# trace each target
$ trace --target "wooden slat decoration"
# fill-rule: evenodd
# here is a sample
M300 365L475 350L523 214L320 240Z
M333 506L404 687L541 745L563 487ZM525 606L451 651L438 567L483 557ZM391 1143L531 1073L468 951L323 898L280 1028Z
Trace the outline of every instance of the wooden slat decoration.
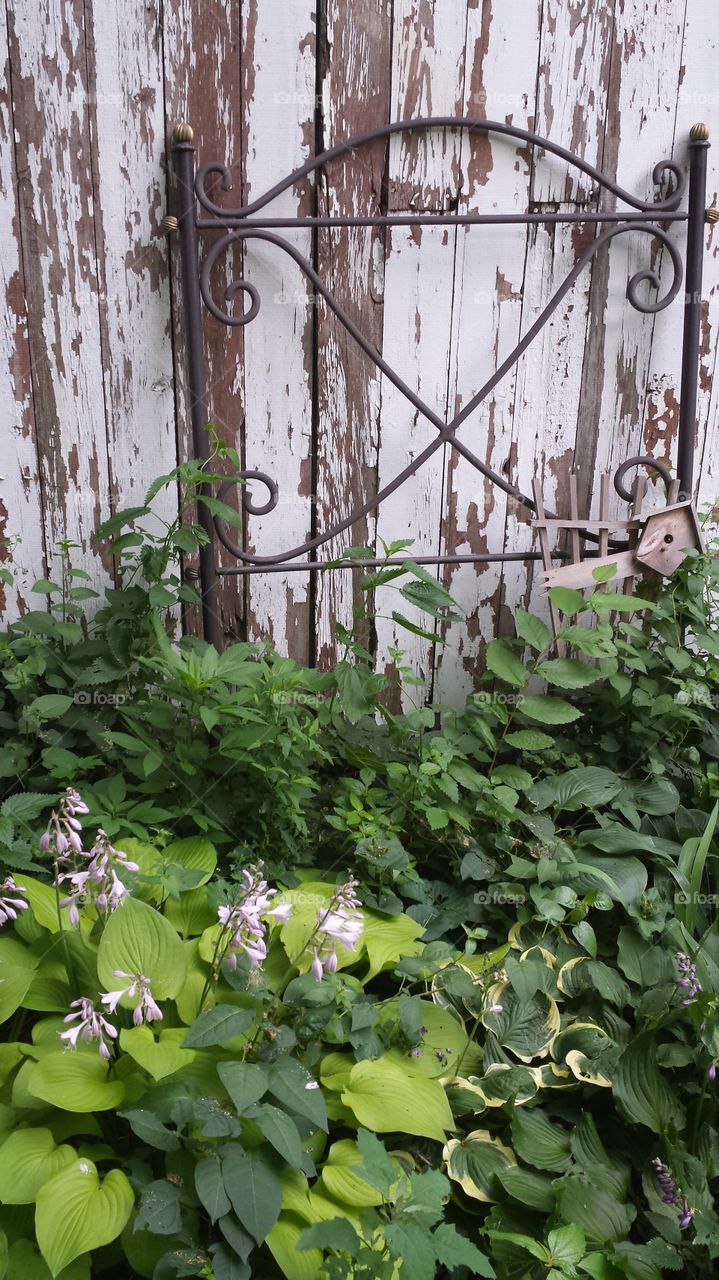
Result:
M38 597L29 597L33 581L46 573L41 487L39 482L24 270L19 231L19 214L13 112L10 83L6 16L4 10L0 16L0 60L3 70L0 92L0 242L3 248L0 258L0 288L4 302L0 324L0 417L4 439L0 471L0 539L13 539L12 560L16 573L14 588L0 584L0 612L8 621L37 605ZM7 560L9 553L4 548L0 550L0 560Z
M651 197L653 164L671 156L685 165L689 128L704 119L710 128L708 203L716 200L716 24L706 0L514 0L285 0L52 0L5 0L0 6L0 57L9 69L0 88L0 282L7 302L0 332L0 536L15 540L16 585L0 596L4 621L43 600L28 591L62 537L81 544L74 557L101 590L115 570L90 543L96 524L118 506L138 502L151 479L191 454L177 248L155 234L168 207L167 144L179 120L193 124L198 162L230 162L234 189L221 197L234 206L259 195L320 148L394 118L433 114L484 116L536 130L583 156L639 196ZM204 312L209 411L249 468L263 469L280 484L277 509L245 520L244 545L263 556L293 547L351 511L411 461L436 434L334 322L289 257L255 240L216 267L215 296L243 275L260 290L261 312L247 328L226 328ZM658 265L666 289L669 265L647 236L619 237L582 277L528 353L459 432L461 442L528 493L537 478L548 510L626 517L628 507L598 481L634 452L674 459L679 405L682 296L656 316L641 317L624 299L629 275ZM516 344L595 234L586 226L391 229L281 232L306 254L373 345L442 418L458 412ZM560 161L513 144L449 131L378 143L276 199L270 214L447 211L561 210L597 204L594 183ZM442 448L378 512L318 552L326 558L348 546L412 537L416 554L514 551L532 542L531 514L504 496L450 448ZM470 620L446 626L442 647L376 619L377 667L387 669L397 643L430 692L456 703L473 687L483 639L508 631L513 606L548 607L535 591L536 567L511 563L438 570ZM296 573L221 579L220 610L226 636L269 637L279 651L327 666L336 656L335 625L349 622L360 595L356 573L318 576ZM719 330L719 240L716 225L706 226L695 483L700 507L719 495L719 396L715 376ZM382 616L399 606L395 593L384 589L374 603ZM660 484L649 483L645 511L664 501ZM199 619L189 609L184 627L197 632ZM173 515L175 497L167 493L162 515ZM685 229L671 231L683 250Z
M270 555L303 543L312 530L313 295L303 274L288 254L255 240L245 251L245 276L259 291L262 309L245 333L244 391L245 419L244 449L247 468L265 470L280 486L277 509L264 516L251 516L247 522L248 548L256 554ZM247 0L242 7L243 186L246 199L256 198L306 160L314 150L315 78L315 0L294 0L279 11L264 0ZM295 573L252 576L248 582L248 632L251 639L268 636L279 649L304 662L311 654L310 587L306 576ZM313 213L314 182L309 179L275 199L267 211L275 216ZM285 238L311 260L312 236L308 230L284 231ZM257 502L266 501L266 490L257 485Z

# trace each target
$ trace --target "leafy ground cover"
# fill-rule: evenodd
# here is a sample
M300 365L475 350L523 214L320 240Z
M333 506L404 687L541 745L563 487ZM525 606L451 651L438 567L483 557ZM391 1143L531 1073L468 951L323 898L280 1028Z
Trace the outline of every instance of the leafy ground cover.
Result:
M393 585L401 622L438 636L454 602L421 568L367 573L368 606L333 672L306 670L262 645L232 644L220 655L196 638L172 639L171 617L194 599L176 564L204 535L190 517L204 469L189 463L161 483L180 484L183 522L144 533L149 507L115 516L100 533L122 565L121 585L99 604L63 546L55 578L37 584L38 606L2 635L0 790L0 1276L273 1278L496 1277L500 1280L661 1280L662 1276L712 1277L719 1254L717 1105L719 959L716 828L719 793L719 679L715 560L694 555L670 584L647 586L640 600L620 597L605 580L588 596L558 590L569 656L557 659L543 621L518 610L514 637L486 645L486 673L462 709L421 705L397 714L394 683L411 687L399 652L393 677L375 674L367 647L374 590ZM213 514L235 518L211 497Z

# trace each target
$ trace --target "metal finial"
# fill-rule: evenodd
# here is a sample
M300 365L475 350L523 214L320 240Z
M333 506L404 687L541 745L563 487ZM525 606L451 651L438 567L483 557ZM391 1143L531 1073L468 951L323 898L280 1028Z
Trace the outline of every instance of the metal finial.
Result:
M163 218L159 226L159 235L168 235L178 230L179 223L176 216L167 214Z
M190 144L194 139L194 130L187 122L180 122L175 128L173 134L173 144L189 142Z
M719 220L719 207L714 205L707 208L706 213L706 221L711 224L716 224Z
M709 127L704 123L697 123L690 129L690 139L692 142L707 141L709 137Z

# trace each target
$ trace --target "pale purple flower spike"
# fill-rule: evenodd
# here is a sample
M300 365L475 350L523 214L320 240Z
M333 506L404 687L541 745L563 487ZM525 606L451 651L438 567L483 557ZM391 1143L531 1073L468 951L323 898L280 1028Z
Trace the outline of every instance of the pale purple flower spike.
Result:
M115 1013L120 1000L125 996L131 999L137 998L137 1004L133 1013L133 1024L137 1026L154 1021L162 1020L163 1015L152 995L150 988L150 979L143 975L132 975L120 970L113 970L114 976L132 979L128 986L121 989L106 993L101 996L101 1002L106 1006L109 1013Z
M659 1157L655 1157L653 1163L662 1193L662 1200L665 1204L675 1206L678 1210L678 1224L681 1230L685 1230L690 1224L695 1213L694 1209L689 1206L688 1200L676 1182L670 1170Z
M340 944L351 951L356 949L361 939L364 926L359 910L361 903L356 893L358 881L352 878L336 890L328 908L319 909L310 972L317 981L321 981L324 974L336 972L338 966L337 945Z
M218 910L218 918L222 928L230 933L231 937L225 952L225 958L228 969L234 970L237 965L239 952L244 952L248 957L253 968L259 966L267 956L266 931L266 918L270 917L279 923L285 924L291 915L292 905L286 902L271 908L271 900L279 890L269 888L267 882L262 878L260 866L242 871L245 884L241 898L235 904L222 906Z
M686 992L686 996L681 1003L686 1006L691 1005L702 990L701 985L697 977L695 966L688 955L678 951L675 955L679 970L679 975L675 980L675 984Z
M97 832L95 841L90 851L80 856L90 859L85 869L64 873L57 878L57 887L67 881L72 887L72 892L61 901L61 906L69 909L69 918L72 925L79 924L79 907L87 902L101 911L112 912L129 893L117 874L116 867L126 871L139 871L139 865L129 859L124 852L113 847L104 831L100 828Z
M75 789L68 787L59 804L59 813L53 810L46 831L40 839L41 852L52 854L56 862L65 861L72 852L84 857L80 835L83 826L76 815L86 815L90 810Z
M64 1023L76 1023L66 1031L58 1033L68 1048L76 1049L78 1040L86 1041L99 1040L98 1050L100 1057L105 1060L110 1060L110 1050L105 1040L106 1036L113 1040L117 1038L118 1030L97 1011L92 1001L86 998L80 998L71 1002L70 1008L77 1010L64 1018Z
M9 920L13 920L17 918L18 911L27 909L28 903L20 898L6 895L26 893L26 889L15 884L13 876L9 874L0 886L0 928Z

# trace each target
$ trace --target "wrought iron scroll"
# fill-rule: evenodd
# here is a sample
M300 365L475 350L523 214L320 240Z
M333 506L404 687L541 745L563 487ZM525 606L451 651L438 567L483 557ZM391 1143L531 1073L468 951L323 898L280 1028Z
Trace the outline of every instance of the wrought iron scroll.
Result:
M200 571L205 638L218 645L221 639L216 600L217 575L297 571L314 572L327 566L314 556L318 549L355 525L394 492L447 442L487 480L533 511L535 501L482 461L456 433L527 349L593 257L619 234L642 233L661 245L669 259L673 278L663 294L651 301L642 295L645 285L661 290L658 274L649 268L635 273L627 282L626 295L631 306L644 314L656 314L672 302L685 282L680 415L677 446L677 471L682 497L691 497L695 437L708 140L706 125L693 126L689 144L689 191L687 209L680 208L686 186L683 170L672 160L661 161L653 170L653 183L665 192L652 201L635 197L578 156L547 139L504 123L451 116L395 122L355 137L312 158L258 198L235 209L217 203L208 192L208 179L220 177L222 191L231 191L231 173L225 164L213 161L195 169L195 151L191 127L178 125L172 142L180 245L193 443L197 456L207 456L206 424L212 417L207 399L202 337L202 304L219 323L241 327L255 320L263 302L253 283L239 278L226 287L222 306L212 294L212 271L234 245L261 241L290 256L356 344L437 432L435 437L414 460L364 504L296 547L269 555L252 555L234 542L222 522L212 518L203 503L200 515L210 540L201 553ZM597 234L514 350L454 418L446 422L425 403L371 345L329 290L310 261L279 233L282 229L441 224L463 225L561 223L597 224ZM616 210L474 214L444 213L284 217L271 217L264 211L276 196L338 157L352 157L363 146L395 135L434 129L458 129L504 136L547 151L590 177L604 191L629 208ZM263 471L246 471L241 479L266 486L267 500L256 503L248 483L243 485L242 507L249 514L267 514L276 508L279 497L277 483ZM540 559L541 552L531 551L421 557L423 564L450 564ZM614 476L615 489L623 500L631 500L623 479L629 471L645 465L669 483L669 472L656 460L643 456L626 460ZM666 226L686 222L687 240L684 261ZM215 537L239 564L219 568L215 562ZM216 238L200 266L199 241L209 233ZM362 569L381 562L362 558ZM582 533L585 540L597 540L588 529ZM233 481L218 491L223 498Z

